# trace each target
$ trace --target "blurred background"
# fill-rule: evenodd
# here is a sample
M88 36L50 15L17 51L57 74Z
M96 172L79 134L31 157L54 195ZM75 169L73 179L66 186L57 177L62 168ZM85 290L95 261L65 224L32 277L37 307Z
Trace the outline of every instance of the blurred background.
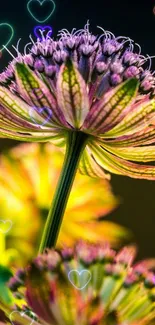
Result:
M155 9L153 10L155 4L155 0L148 0L144 1L136 0L125 1L119 0L64 0L55 0L56 10L46 24L52 26L53 30L53 36L56 36L58 30L65 28L71 31L74 26L78 29L83 28L89 18L92 32L98 33L97 26L102 26L103 28L112 32L117 36L128 36L136 42L140 44L142 48L142 54L155 55ZM110 220L118 223L131 229L134 235L133 239L139 246L138 257L141 258L155 256L155 182L151 181L138 180L112 175L112 184L114 193L121 198L121 205L107 216L106 215L105 220ZM0 48L5 41L6 34L4 35L2 23L10 23L14 29L14 36L12 41L8 48L13 54L13 50L10 45L15 45L20 37L21 39L21 53L25 44L29 42L29 34L33 34L34 27L38 25L27 10L27 0L1 0L0 11ZM0 72L3 70L7 63L11 60L11 56L4 49L0 59ZM15 146L18 142L2 139L0 139L0 152L6 149ZM152 59L152 68L155 69L155 59Z

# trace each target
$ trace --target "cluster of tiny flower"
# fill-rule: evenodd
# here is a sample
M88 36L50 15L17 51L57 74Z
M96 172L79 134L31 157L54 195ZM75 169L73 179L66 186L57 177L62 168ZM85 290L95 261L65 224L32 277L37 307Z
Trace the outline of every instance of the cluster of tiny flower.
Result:
M141 55L141 49L138 44L134 44L130 38L126 37L115 37L111 32L103 30L103 34L99 36L95 36L89 32L89 24L87 24L84 29L78 30L73 29L71 33L64 29L59 32L58 37L56 41L50 37L48 33L45 37L42 31L42 40L38 38L36 44L30 35L31 42L26 45L23 56L19 51L19 41L16 49L18 56L12 61L4 72L0 76L0 83L3 84L9 85L13 90L18 92L15 82L15 66L16 62L22 62L29 66L31 69L44 75L44 78L48 78L48 82L55 86L60 66L65 62L67 58L71 58L75 62L85 81L93 85L98 79L102 80L95 96L99 97L109 89L119 84L124 80L135 77L140 81L139 91L143 94L154 94L155 82L154 73L151 72L151 57ZM28 46L31 46L28 54L27 52ZM137 52L135 49L137 46Z

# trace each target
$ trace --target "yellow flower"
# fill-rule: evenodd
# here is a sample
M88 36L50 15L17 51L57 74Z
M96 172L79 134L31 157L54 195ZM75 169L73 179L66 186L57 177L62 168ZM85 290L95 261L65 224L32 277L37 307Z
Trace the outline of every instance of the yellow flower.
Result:
M21 256L22 262L26 262L27 258L32 257L38 248L40 235L44 223L49 209L51 198L54 194L55 186L60 173L63 160L63 153L57 148L51 144L42 145L36 144L22 144L12 149L1 156L0 165L0 220L12 220L12 227L5 235L0 232L0 252L5 251L1 262L7 264L10 259L12 263L17 261ZM98 222L101 216L104 216L111 211L117 206L118 201L111 191L111 187L108 181L103 179L97 179L77 174L71 195L69 199L57 245L59 246L74 244L76 240L81 238L93 242L106 241L110 241L113 245L119 242L128 233L125 229L109 221L102 221Z

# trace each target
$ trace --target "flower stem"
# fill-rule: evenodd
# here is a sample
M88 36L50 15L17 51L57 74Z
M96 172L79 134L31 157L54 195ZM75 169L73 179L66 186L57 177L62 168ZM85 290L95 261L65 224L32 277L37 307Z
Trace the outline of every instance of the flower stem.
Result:
M64 214L65 210L73 183L79 163L81 155L86 145L87 141L88 135L78 131L73 131L68 134L68 139L66 148L66 152L63 166L62 170L54 197L51 208L50 208L43 234L41 241L39 252L42 253L46 248L50 248L55 246L56 244Z

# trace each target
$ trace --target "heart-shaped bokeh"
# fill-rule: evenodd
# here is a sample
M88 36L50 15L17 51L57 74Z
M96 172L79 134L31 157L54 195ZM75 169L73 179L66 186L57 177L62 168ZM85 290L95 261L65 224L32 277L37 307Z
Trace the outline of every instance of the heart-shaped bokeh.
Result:
M32 325L34 321L34 315L32 315L33 318L31 318L28 316L29 312L27 311L23 312L23 311L21 312L17 311L13 311L9 316L10 320L12 324L13 325L17 324L17 320L20 324L20 319L21 321L23 317L23 320L24 324L31 325Z
M91 272L89 270L85 269L84 269L80 271L76 270L77 269L72 269L68 274L68 278L71 283L76 289L81 290L85 288L87 286L91 279Z
M52 0L29 0L27 4L27 9L33 19L35 19L37 22L42 23L46 22L52 15L54 13L56 6L54 1Z
M14 35L14 30L12 26L10 24L6 23L0 23L0 32L1 36L0 41L0 52L2 52L5 48L3 46L7 47L10 43L11 42ZM3 35L5 35L4 37L3 39Z
M53 31L51 26L42 26L38 25L40 26L35 26L34 30L34 34L38 40L39 39L42 40L42 36L41 33L42 31L45 38L48 34L49 38L51 36Z
M9 232L9 231L12 227L12 221L10 220L0 220L0 233L5 233Z
M34 123L38 126L45 126L50 120L52 116L52 112L50 108L46 107L41 108L35 107L34 107L29 110L29 115L31 119L33 122ZM40 118L41 121L39 121L39 116ZM46 114L46 117L43 115ZM35 113L37 112L38 114Z

